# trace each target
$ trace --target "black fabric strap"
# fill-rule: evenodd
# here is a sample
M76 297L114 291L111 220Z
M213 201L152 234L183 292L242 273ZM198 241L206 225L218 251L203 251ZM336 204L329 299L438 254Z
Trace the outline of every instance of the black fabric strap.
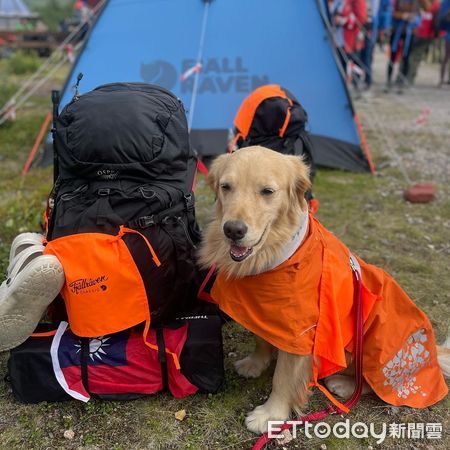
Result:
M89 349L89 338L80 338L81 348L80 358L81 374L82 383L86 391L86 392L90 393L89 388L88 371Z
M140 217L134 220L128 222L127 227L134 229L145 228L163 223L168 218L172 217L181 212L187 209L186 200L183 201L172 207L153 215L145 216Z
M110 188L100 188L97 192L98 197L97 204L97 218L96 225L101 226L106 225L108 222L107 217L111 210L111 207L109 202Z
M168 379L167 364L165 346L163 331L163 328L156 328L156 337L158 349L158 358L161 366L161 370L163 383L163 390L168 390Z

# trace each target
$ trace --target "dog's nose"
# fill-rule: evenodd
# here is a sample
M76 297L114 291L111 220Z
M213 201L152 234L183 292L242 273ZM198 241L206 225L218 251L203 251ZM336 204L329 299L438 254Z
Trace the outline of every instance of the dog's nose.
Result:
M223 229L225 236L234 241L237 241L243 238L246 234L248 229L245 223L239 220L235 220L231 221L228 221L224 223Z

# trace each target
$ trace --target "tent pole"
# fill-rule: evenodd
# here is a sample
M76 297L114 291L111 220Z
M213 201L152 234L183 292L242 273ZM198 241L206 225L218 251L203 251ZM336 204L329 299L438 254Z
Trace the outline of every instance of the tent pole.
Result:
M209 7L211 0L204 0L204 8L201 31L199 47L196 64L201 65L203 55L203 51L205 38ZM195 75L193 89L191 99L189 111L188 126L188 131L190 132L192 128L195 107L198 89L198 85L199 75L200 70L196 70Z
M37 136L31 151L26 161L22 170L21 175L23 177L28 173L29 169L45 133L52 118L52 113L48 112Z
M53 174L54 184L58 180L59 172L58 158L58 154L55 143L56 133L56 125L59 112L60 94L60 90L52 90L51 94L51 98L53 107L52 116L53 121L52 124L53 148L54 155L53 156Z

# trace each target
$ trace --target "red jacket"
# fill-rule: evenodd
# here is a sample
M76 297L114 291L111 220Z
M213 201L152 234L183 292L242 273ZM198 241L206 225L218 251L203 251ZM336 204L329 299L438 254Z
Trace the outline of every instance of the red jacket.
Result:
M421 20L420 24L415 31L416 36L423 38L433 39L436 35L435 31L433 27L433 19L435 15L439 13L439 1L435 0L431 6L428 10L421 10Z
M364 25L367 20L367 9L365 0L342 0L342 8L340 6L338 15L334 17L333 21L335 26L342 26L344 37L344 48L347 53L352 53L360 49L364 41L358 42L358 35L362 25Z

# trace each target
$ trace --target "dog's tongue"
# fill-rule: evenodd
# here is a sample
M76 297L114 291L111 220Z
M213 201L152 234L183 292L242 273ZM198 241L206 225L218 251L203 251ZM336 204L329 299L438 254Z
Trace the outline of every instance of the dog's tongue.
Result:
M245 255L248 251L249 250L248 247L239 246L234 244L232 244L230 248L231 253L236 257L241 257Z

